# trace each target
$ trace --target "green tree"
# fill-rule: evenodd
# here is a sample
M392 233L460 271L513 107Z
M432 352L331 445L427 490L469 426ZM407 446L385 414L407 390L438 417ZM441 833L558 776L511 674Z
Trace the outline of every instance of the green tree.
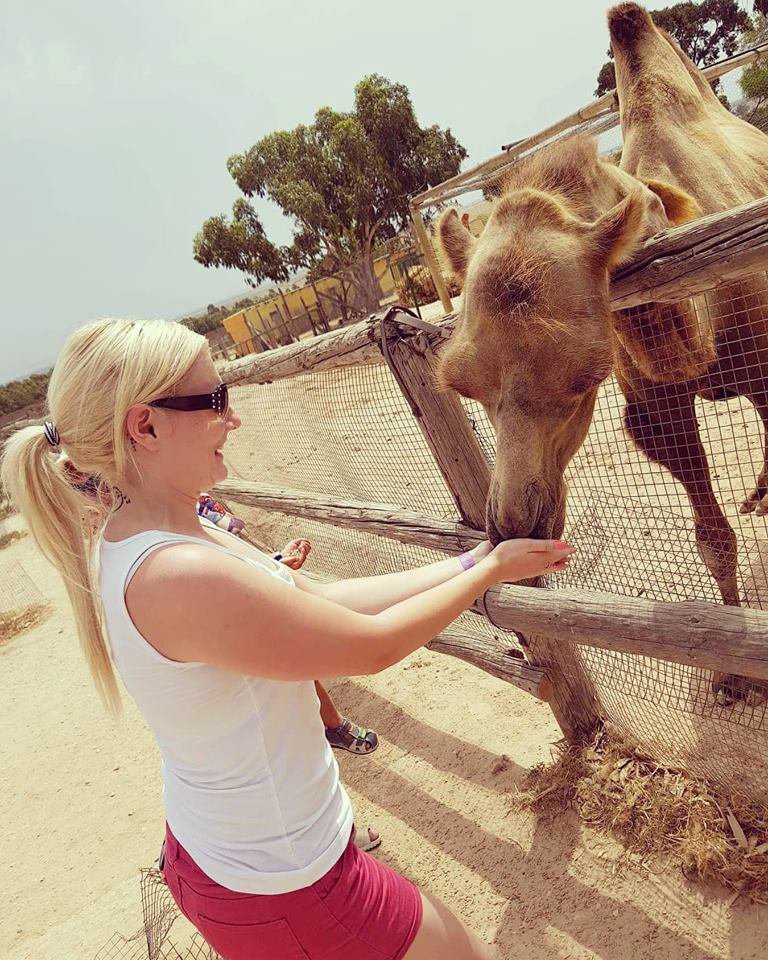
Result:
M353 110L344 113L322 106L312 124L268 134L244 153L229 157L228 170L246 198L234 202L231 218L224 215L209 218L194 239L194 258L206 267L220 266L242 270L251 286L266 280L285 281L294 269L308 267L312 277L322 273L344 273L354 289L357 303L364 310L376 309L381 294L372 268L375 245L399 232L407 224L409 196L456 174L467 153L448 128L419 126L407 87L374 74L356 84ZM293 243L279 248L268 239L250 199L256 197L272 199L294 224Z
M735 106L735 112L741 117L764 131L768 131L768 56L762 55L744 69L739 80L745 99ZM745 32L742 41L742 49L747 49L768 40L768 19L765 12L768 7L768 0L764 0L763 4L756 0L755 7L756 12L751 29Z
M751 28L752 24L748 14L738 6L737 0L704 0L698 3L689 0L662 9L649 11L656 25L668 31L694 63L701 67L705 67L726 56L730 56L736 51L743 33ZM616 86L613 52L609 47L608 55L611 59L602 66L598 75L595 96L599 97ZM768 0L756 0L755 10L761 2L768 4ZM717 90L717 81L711 85Z

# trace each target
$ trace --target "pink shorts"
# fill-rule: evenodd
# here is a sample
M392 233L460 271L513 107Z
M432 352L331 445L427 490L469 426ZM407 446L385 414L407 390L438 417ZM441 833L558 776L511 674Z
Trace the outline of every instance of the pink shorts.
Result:
M164 877L180 910L224 960L401 960L412 943L423 919L420 891L409 881L356 846L353 831L344 854L324 876L312 885L286 894L258 895L235 892L214 882L193 861L166 826Z

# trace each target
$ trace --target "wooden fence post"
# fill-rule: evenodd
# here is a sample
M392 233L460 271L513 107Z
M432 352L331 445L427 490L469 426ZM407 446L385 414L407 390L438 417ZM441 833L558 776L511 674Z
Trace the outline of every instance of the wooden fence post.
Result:
M464 522L479 529L485 529L485 506L490 483L490 468L457 394L437 392L435 380L436 357L427 337L422 333L386 341L386 323L382 332L382 349L396 379L410 406ZM538 635L527 638L517 634L526 650L531 664L545 668L546 672L541 688L543 698L547 700L566 739L571 742L577 741L589 733L599 719L596 693L575 645L566 641ZM542 602L546 602L546 594L542 592Z
M394 338L388 348L390 366L410 406L430 450L454 500L462 520L469 526L481 529L485 528L485 505L490 482L490 467L474 434L470 423L456 394L437 392L435 381L435 357L425 335ZM383 345L386 358L388 349Z
M427 232L420 209L412 204L410 208L412 221L417 241L427 261L427 265L443 308L449 314L453 308L448 289L432 245L432 241Z
M577 645L566 640L546 635L526 637L518 633L531 663L544 669L546 673L541 686L541 697L548 702L553 714L567 741L573 743L578 742L589 736L601 718L600 706L593 682L586 670Z
M328 332L330 328L329 322L322 304L321 296L314 281L312 281L311 285L316 297L316 302L320 319L324 332Z
M273 331L270 323L264 319L258 303L255 304L256 313L261 323L261 329L263 337L268 346L268 349L272 349L278 345L277 340L273 335Z
M314 336L318 336L320 332L318 329L311 312L311 307L308 306L305 301L303 295L300 294L299 297L306 314L308 320Z
M285 318L284 323L287 334L291 342L298 341L300 336L293 329L293 317L283 290L279 284L277 288L285 313Z

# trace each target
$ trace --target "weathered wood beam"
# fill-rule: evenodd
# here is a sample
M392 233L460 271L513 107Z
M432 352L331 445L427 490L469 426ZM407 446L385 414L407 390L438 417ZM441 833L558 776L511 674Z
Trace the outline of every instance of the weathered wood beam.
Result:
M229 384L262 384L300 374L369 362L381 362L381 353L378 344L380 319L375 317L356 324L263 353L240 358L222 366L222 379Z
M435 252L431 237L426 228L421 210L414 206L410 208L412 222L417 241L425 257L428 268L443 308L446 313L450 313L452 309L452 303L448 288Z
M544 590L504 584L487 592L484 605L476 604L477 612L487 612L494 624L504 629L557 637L560 643L572 642L602 649L647 656L685 665L768 680L768 613L753 609L712 604L703 601L659 602L646 599L571 590Z
M428 644L429 649L461 659L483 671L509 683L542 700L547 700L551 689L546 673L542 668L526 661L516 649L503 649L491 640L458 632L449 628Z
M679 300L705 291L725 282L768 268L768 197L726 211L708 216L668 231L648 241L627 266L617 273L611 285L611 305L614 310L649 302Z
M438 520L405 510L397 505L379 504L352 500L344 501L332 499L322 495L233 479L224 481L214 488L215 495L222 499L309 520L314 520L385 537L405 543L453 553L470 549L486 538L482 531L457 522Z
M418 426L451 495L461 518L469 526L482 529L485 524L485 508L490 482L490 467L457 394L438 390L435 381L436 356L426 340L420 336L414 337L400 337L387 350L388 359L402 392L412 409Z

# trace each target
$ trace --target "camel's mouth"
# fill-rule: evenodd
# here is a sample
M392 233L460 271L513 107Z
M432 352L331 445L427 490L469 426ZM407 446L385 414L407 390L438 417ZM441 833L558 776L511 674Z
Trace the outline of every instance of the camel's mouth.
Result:
M610 9L607 16L610 35L614 49L632 49L639 39L653 29L653 22L648 12L637 3L622 3Z
M486 506L486 534L493 547L506 540L521 538L527 538L544 540L557 539L562 535L564 524L563 519L564 509L557 509L546 512L538 518L532 529L523 529L517 530L505 529L502 533L497 526L490 506ZM538 586L542 581L538 580L525 581L524 585Z

